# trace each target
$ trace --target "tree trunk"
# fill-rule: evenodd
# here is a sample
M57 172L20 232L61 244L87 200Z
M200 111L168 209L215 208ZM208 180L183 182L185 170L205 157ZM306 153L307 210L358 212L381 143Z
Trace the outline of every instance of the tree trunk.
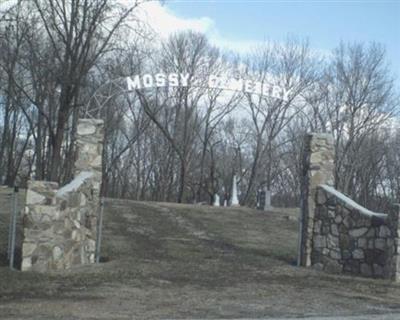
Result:
M65 126L66 122L68 118L68 112L65 107L61 107L58 116L57 127L55 137L53 143L53 151L51 159L52 163L51 162L50 175L50 181L61 182L60 179L61 175L60 174L61 156L61 152L64 134Z

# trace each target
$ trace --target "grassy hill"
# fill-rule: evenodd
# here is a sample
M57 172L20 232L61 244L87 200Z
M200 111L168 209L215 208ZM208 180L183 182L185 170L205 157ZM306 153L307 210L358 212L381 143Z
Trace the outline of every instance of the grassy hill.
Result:
M225 208L116 200L107 200L106 205L102 259L104 264L79 267L67 272L60 272L47 275L30 273L12 272L5 267L0 267L0 314L6 319L189 319L253 318L328 315L378 314L400 311L400 285L385 281L331 275L295 266L297 243L297 223L295 213L265 212L242 208Z

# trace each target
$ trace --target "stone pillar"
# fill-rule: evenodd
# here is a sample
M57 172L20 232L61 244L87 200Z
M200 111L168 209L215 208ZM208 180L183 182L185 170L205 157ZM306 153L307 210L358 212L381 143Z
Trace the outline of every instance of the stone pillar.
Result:
M91 180L91 187L93 191L92 200L94 207L91 211L90 209L91 214L88 218L90 222L89 225L93 236L96 236L97 232L97 215L99 211L100 199L100 190L102 179L102 155L104 139L104 121L100 119L78 119L76 143L77 147L77 157L75 163L75 177L82 172L90 172L93 174Z
M55 195L58 188L58 183L43 181L28 181L24 218L23 224L24 230L24 238L22 248L22 262L21 271L26 271L30 270L37 271L46 271L50 269L50 265L57 262L53 258L54 253L53 248L58 240L57 228L65 222L60 214L60 210L56 202Z
M299 231L298 265L305 266L310 266L311 262L312 240L314 224L315 196L318 185L323 184L334 186L334 161L335 153L333 141L333 137L329 134L312 133L306 135L304 143L303 160L303 166L301 190L301 211Z
M75 163L75 176L84 171L89 171L94 173L94 183L93 187L98 195L99 194L102 174L102 152L104 136L104 124L103 120L95 119L79 119L78 121L76 142L77 146L77 157Z
M74 265L93 263L94 259L97 220L102 172L103 120L79 119L77 130L77 154L75 164L75 177L71 182L61 188L56 183L44 181L29 181L27 189L26 202L24 217L24 240L22 250L22 271L42 271L68 269Z
M236 175L233 176L232 193L231 202L231 206L239 206L239 202L237 192L237 184Z
M394 281L399 282L400 282L400 204L396 204L397 208L397 212L395 220L395 229L397 229L394 240L393 257L392 264L393 262L393 269L392 276Z

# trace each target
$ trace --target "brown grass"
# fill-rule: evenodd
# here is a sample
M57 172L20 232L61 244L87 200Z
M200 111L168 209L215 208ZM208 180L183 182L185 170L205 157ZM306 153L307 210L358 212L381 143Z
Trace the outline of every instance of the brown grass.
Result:
M0 267L0 315L8 319L28 318L33 319L120 319L203 318L207 319L224 318L251 318L316 315L346 315L400 312L400 286L387 281L329 275L309 269L295 267L297 239L297 222L278 210L266 213L244 208L218 208L200 206L108 200L106 204L102 257L109 262L98 265L80 267L70 271L46 275L30 273L12 272L5 267Z

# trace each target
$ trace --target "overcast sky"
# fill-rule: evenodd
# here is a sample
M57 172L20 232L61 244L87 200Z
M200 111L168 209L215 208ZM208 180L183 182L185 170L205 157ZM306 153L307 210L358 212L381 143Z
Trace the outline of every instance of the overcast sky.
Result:
M400 0L322 0L318 1L310 0L299 1L279 0L166 0L162 6L159 1L152 1L145 4L142 9L142 13L153 28L165 38L174 31L190 29L206 33L212 42L221 47L241 52L245 52L258 43L269 40L278 41L284 41L288 34L308 38L313 49L327 54L342 40L347 42L362 41L376 41L381 43L386 47L389 64L400 85ZM17 0L0 0L0 7L6 7ZM128 3L134 0L119 0Z
M249 50L254 44L267 40L283 41L289 35L295 35L308 38L314 49L323 52L328 52L342 41L376 41L381 43L386 47L391 68L399 80L400 72L400 0L390 1L301 1L231 0L168 0L162 7L157 1L147 4L151 22L155 29L165 36L174 31L189 28L207 33L214 44L243 52Z

